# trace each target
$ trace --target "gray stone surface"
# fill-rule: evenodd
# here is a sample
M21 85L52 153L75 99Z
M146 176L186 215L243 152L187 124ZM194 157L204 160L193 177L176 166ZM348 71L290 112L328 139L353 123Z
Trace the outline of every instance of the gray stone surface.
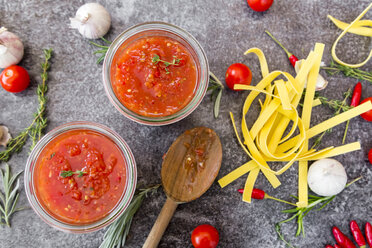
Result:
M55 50L50 74L48 98L48 130L70 121L83 120L101 123L115 130L125 139L132 149L138 164L138 182L146 185L160 183L161 157L175 138L186 129L202 125L214 128L221 138L223 145L223 162L218 179L248 159L236 141L228 115L229 110L239 115L246 92L226 91L223 95L220 118L214 119L212 115L212 104L208 96L193 114L178 123L163 127L148 127L134 123L122 116L110 103L104 92L101 76L101 66L95 64L94 48L75 30L68 29L68 20L84 1L38 1L0 0L0 23L20 36L25 46L25 55L21 65L27 68L32 78L32 84L24 93L10 94L0 88L0 124L6 124L15 135L31 122L33 113L37 107L36 88L39 76L42 49L51 47ZM249 9L245 0L213 0L167 1L113 0L100 1L112 15L112 27L107 37L111 40L128 27L142 22L156 20L168 22L181 26L193 34L204 48L208 56L211 70L222 79L229 64L236 62L246 63L253 70L253 84L260 80L258 61L254 56L242 56L246 49L257 46L265 52L271 70L280 69L294 73L284 54L263 32L268 29L299 57L305 57L317 41L326 44L324 61L329 63L331 45L340 32L326 17L328 13L350 23L370 2L366 0L327 0L276 1L267 13L256 13ZM289 216L280 212L286 206L269 200L257 201L250 205L242 202L236 190L244 185L245 178L241 178L223 190L215 183L199 200L179 206L161 242L159 247L191 247L190 232L199 224L208 223L214 225L220 232L220 247L285 247L277 238L273 224ZM311 213L304 219L307 236L294 238L296 224L292 222L283 226L283 233L298 247L323 247L328 243L334 243L331 233L331 226L336 225L349 235L348 223L352 218L364 225L366 220L372 221L371 207L372 167L367 161L367 150L372 147L371 124L358 117L351 121L347 141L361 141L362 150L336 158L344 164L350 179L363 175L363 179L342 193L324 211ZM85 235L66 234L49 227L31 210L26 210L13 215L12 228L0 227L0 248L18 247L99 247L105 230ZM164 192L160 191L147 199L135 218L126 247L141 247L155 220L165 200ZM364 58L371 48L371 39L348 35L347 39L339 44L339 56L355 63ZM297 166L293 166L290 170L278 178L284 183L277 190L272 189L266 179L260 174L256 185L272 195L289 200L289 194L297 194ZM344 92L358 81L341 76L328 77L330 84L323 94L329 98L341 99ZM340 145L345 125L340 125L324 139L323 146ZM9 163L14 171L23 170L29 152L27 146L22 153L13 157ZM312 119L313 124L332 116L332 111L326 107L318 107ZM372 86L367 82L362 82L364 88L363 97L372 96ZM21 190L20 205L28 205L25 193ZM371 61L364 68L371 70Z

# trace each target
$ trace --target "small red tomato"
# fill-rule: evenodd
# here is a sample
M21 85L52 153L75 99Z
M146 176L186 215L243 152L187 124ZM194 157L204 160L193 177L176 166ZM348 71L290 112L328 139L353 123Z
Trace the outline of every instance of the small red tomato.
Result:
M361 117L366 120L372 122L372 110L370 110L366 112L362 114L361 113ZM372 97L370 97L365 99L360 103L362 104L368 101L370 101L372 104Z
M213 248L217 247L219 240L219 235L217 229L210 225L206 224L202 225L200 225L194 229L192 233L191 238L192 243L195 248Z
M372 150L371 148L368 154L368 158L370 163L372 164Z
M24 90L28 87L30 80L29 74L28 73L23 67L16 65L12 65L3 70L0 76L0 81L2 86L6 91L14 93L20 92Z
M229 66L226 72L225 79L227 85L230 89L234 90L234 84L241 84L250 85L252 78L252 74L250 68L245 65L240 63L236 63ZM241 91L239 90L235 90L236 91Z
M268 10L271 6L273 2L273 0L247 0L247 2L251 9L255 10L253 11L262 12Z

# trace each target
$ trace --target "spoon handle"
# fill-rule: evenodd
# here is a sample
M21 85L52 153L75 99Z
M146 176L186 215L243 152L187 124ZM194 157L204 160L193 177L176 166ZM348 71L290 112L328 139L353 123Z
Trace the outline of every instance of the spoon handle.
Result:
M151 230L151 231L144 244L142 248L156 248L158 245L170 221L178 205L179 204L169 198L168 197L155 223Z

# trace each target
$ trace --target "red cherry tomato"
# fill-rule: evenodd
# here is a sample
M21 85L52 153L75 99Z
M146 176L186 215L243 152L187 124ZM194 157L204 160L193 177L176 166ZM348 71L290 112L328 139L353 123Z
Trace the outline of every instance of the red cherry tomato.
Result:
M16 65L12 65L3 70L0 76L0 81L2 86L6 91L14 93L20 92L24 90L28 87L30 80L29 74L28 73L23 67Z
M268 10L271 6L273 2L273 0L247 0L247 2L251 9L255 10L253 11L262 12Z
M368 158L370 163L372 164L372 150L371 148L368 154Z
M219 241L219 235L217 229L210 225L206 224L198 226L194 229L192 233L191 238L192 243L195 248L216 248Z
M250 68L245 65L240 63L237 63L230 65L226 72L225 79L227 85L230 89L234 90L234 85L237 84L241 84L250 85L252 78L252 74ZM236 90L234 91L238 91L240 90Z
M362 114L361 113L361 117L366 120L372 122L372 110L370 110L366 112ZM362 104L368 101L370 101L372 104L372 97L370 97L365 99L360 103Z

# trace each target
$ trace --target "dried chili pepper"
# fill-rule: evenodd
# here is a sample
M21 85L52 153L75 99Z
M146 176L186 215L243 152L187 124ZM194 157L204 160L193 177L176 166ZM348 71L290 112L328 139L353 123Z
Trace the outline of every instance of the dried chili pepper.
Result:
M367 240L369 246L372 247L372 226L368 221L365 226L365 236Z
M328 245L326 245L325 248L334 248L334 246Z
M296 63L299 60L295 55L291 53L276 39L270 32L266 30L265 32L282 48L286 53L290 62L291 63L294 68Z
M295 204L290 202L273 197L269 195L262 190L257 188L254 188L252 191L252 195L250 196L254 199L262 200L263 199L270 199L285 203L287 204L296 206ZM238 189L239 194L244 192L244 189Z
M366 242L364 237L356 221L354 220L353 219L350 223L350 229L354 238L354 239L356 242L360 247L361 248L365 248L366 246Z
M348 237L343 233L335 226L332 229L333 234L336 241L341 247L346 248L356 248L356 247Z

